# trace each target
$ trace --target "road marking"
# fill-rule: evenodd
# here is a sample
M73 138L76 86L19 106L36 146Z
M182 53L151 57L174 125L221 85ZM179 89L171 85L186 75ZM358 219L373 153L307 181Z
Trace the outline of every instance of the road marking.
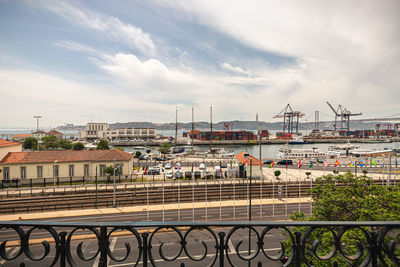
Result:
M13 247L15 248L6 248L6 251L9 255L11 258L17 251L17 247ZM1 266L2 265L7 261L4 259L2 259L0 262Z
M235 248L234 247L231 239L229 239L228 242L228 246L230 250L231 253L236 252Z
M109 246L111 252L113 252L116 244L117 238L116 236L114 239L113 237ZM107 261L107 265L108 267L111 259L111 258L112 257L108 257Z

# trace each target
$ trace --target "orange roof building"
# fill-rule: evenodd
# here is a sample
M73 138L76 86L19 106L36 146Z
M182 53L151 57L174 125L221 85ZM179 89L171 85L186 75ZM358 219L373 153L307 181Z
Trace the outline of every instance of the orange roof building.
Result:
M0 162L0 166L3 170L3 179L14 178L44 178L86 176L95 176L97 167L99 177L104 175L104 167L112 165L114 160L117 164L122 166L122 175L131 175L133 165L133 155L129 153L116 149L109 150L85 150L43 151L21 152L9 152Z
M239 165L238 177L245 178L250 177L250 171L253 178L258 178L263 177L262 164L263 163L250 154L244 151L242 151L234 156L235 160Z
M1 139L0 140L0 160L4 158L9 152L22 152L22 144L5 140Z

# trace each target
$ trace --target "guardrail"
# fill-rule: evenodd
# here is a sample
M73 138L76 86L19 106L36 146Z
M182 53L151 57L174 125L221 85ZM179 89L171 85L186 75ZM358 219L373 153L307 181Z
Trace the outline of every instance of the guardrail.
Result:
M286 266L317 266L323 264L331 266L399 266L400 260L398 247L400 222L258 222L242 221L238 222L193 223L175 222L168 223L158 222L130 223L57 223L35 222L0 222L0 236L7 235L0 247L0 255L2 262L9 261L21 266L29 262L41 262L46 265L73 266L87 265L91 261L98 261L98 266L107 266L110 260L117 262L126 262L129 257L128 265L134 266L141 265L163 266L166 262L178 266L202 265L213 266L243 266L248 263L266 267L275 260ZM83 249L81 241L73 241L81 230L89 231L97 242L93 254ZM123 251L115 252L112 240L115 233L124 231L127 239ZM33 243L33 232L39 229L47 233L49 237L38 240L42 251L38 252ZM175 247L165 248L165 237L176 240L170 243ZM272 232L279 232L282 239L278 240L270 238ZM15 245L14 253L10 253L6 241ZM271 241L278 242L278 249L271 248ZM247 231L250 239L245 239L247 234L236 236L241 231ZM10 240L10 231L16 232L14 240ZM129 242L134 242L135 247L130 246ZM194 255L195 248L200 249L195 251L200 255ZM277 249L277 253L270 252ZM54 242L55 246L49 244Z

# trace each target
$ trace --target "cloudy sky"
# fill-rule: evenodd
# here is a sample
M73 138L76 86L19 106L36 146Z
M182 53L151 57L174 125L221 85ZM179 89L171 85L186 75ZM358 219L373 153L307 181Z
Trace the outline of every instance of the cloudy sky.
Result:
M322 120L334 118L325 102L329 101L334 105L342 104L353 112L363 112L363 118L400 114L400 0L370 1L366 0L298 1L233 1L175 0L165 1L97 0L75 1L29 0L25 1L0 0L0 115L0 127L31 127L35 125L34 115L42 115L41 125L56 126L66 123L83 124L90 121L113 122L144 121L170 122L175 120L175 107L178 106L180 121L191 121L191 106L195 107L195 119L204 121L209 119L209 106L213 105L213 120L254 120L257 112L260 120L269 121L289 102L294 109L303 111L309 121L313 119L313 111L320 110Z

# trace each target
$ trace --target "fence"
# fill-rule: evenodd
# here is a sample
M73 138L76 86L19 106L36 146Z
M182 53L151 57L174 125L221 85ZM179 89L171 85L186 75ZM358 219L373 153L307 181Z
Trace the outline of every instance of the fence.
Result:
M10 248L4 241L0 247L1 262L9 261L13 265L24 266L30 262L39 262L43 265L52 266L80 266L87 265L108 266L111 261L132 266L143 265L162 266L167 263L177 266L205 265L210 266L243 266L248 263L259 266L267 266L276 261L287 266L317 266L323 263L330 266L399 266L399 222L247 222L183 223L176 222L166 223L159 222L147 223L59 223L33 222L0 222L0 237L16 247ZM97 242L90 242L95 246L91 253L80 240L79 231L84 230ZM123 247L115 251L117 232L120 239L122 230L125 236ZM33 232L38 229L47 234L46 238L34 236ZM9 232L15 232L15 238L11 240ZM276 237L277 233L281 238L272 240L271 236ZM244 231L244 235L239 233Z

